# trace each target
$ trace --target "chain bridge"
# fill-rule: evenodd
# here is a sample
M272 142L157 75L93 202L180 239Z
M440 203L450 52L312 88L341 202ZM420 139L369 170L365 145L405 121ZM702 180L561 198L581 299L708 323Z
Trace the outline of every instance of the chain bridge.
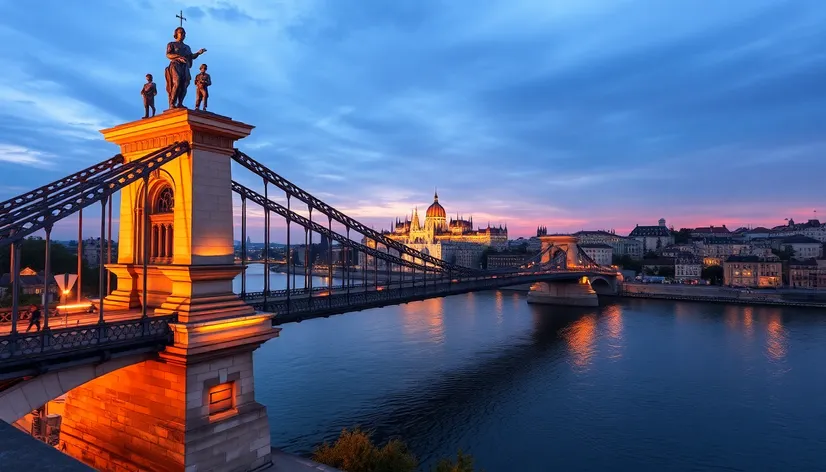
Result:
M199 463L205 470L253 470L271 463L267 409L255 401L251 353L262 343L279 336L283 324L384 306L522 284L532 284L528 302L585 305L596 304L596 291L616 291L617 270L599 266L578 247L575 238L563 235L542 237L542 251L518 267L493 270L462 267L407 246L345 214L280 175L235 147L237 141L249 135L254 127L217 114L175 108L157 116L102 130L105 139L119 146L121 153L66 177L0 203L0 249L11 251L12 309L0 312L0 419L11 423L59 396L68 393L59 444L69 454L100 470L183 470ZM20 303L21 246L29 236L45 236L45 294L53 277L50 262L51 233L56 222L78 220L78 275L81 267L84 216L91 213L99 225L99 282L95 295L83 294L81 279L72 302L57 306L46 302L37 307L41 324L33 331L27 328L34 309ZM265 274L278 262L286 273L287 289L272 289L267 275L262 291L247 291L246 268L251 262L263 263ZM247 260L248 213L264 214L264 249L261 260ZM325 266L295 263L295 250L310 251L316 234L328 242ZM233 200L240 201L241 259L235 261ZM277 262L268 248L275 238L286 242L284 256ZM113 261L110 242L115 219L118 223L118 255ZM314 270L326 270L325 285L313 287ZM234 293L232 281L240 275L241 291ZM257 191L239 182L260 181ZM343 257L334 264L333 245ZM273 224L285 232L276 236ZM304 235L295 242L293 232ZM211 469L203 464L223 464Z

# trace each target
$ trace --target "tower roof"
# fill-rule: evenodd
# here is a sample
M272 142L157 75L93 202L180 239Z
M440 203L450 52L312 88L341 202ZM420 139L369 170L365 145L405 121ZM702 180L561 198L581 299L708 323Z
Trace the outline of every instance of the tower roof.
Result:
M426 218L437 218L446 219L446 212L444 208L439 204L438 199L438 193L434 191L434 201L428 208L426 212Z

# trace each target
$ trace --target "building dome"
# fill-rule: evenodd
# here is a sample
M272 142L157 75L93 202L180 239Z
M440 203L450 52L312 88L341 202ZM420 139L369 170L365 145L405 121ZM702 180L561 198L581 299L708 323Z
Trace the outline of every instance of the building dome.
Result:
M438 199L438 195L436 192L434 195L434 202L428 208L426 212L426 219L435 218L440 218L444 220L446 219L446 212L444 208L439 204Z

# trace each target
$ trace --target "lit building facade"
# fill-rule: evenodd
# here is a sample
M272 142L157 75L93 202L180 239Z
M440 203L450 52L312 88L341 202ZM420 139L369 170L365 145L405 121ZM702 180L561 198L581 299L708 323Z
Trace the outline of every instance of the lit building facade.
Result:
M418 209L413 209L412 218L397 219L390 230L383 233L388 237L426 254L465 267L479 268L483 251L487 247L491 247L499 251L508 249L508 234L507 227L501 225L497 227L488 224L487 227L474 229L472 217L468 219L457 217L448 219L446 211L439 202L438 194L434 194L434 201L426 210L424 221L419 218ZM371 247L376 247L375 241L365 238L364 243ZM404 258L409 259L408 255L403 255ZM380 244L379 250L383 250Z
M497 227L491 226L475 229L473 227L473 219L453 218L448 219L446 211L439 202L438 194L434 194L434 201L426 211L424 222L420 220L417 209L413 210L412 219L396 220L392 229L388 234L390 238L408 244L422 244L442 242L459 242L472 243L492 247L497 250L507 250L508 242L507 227L501 225Z
M578 247L582 249L584 253L596 263L603 266L608 266L612 265L613 249L610 245L602 243L604 244L578 244Z
M672 233L666 225L665 219L660 219L657 226L643 226L637 225L628 236L642 243L642 250L643 254L650 252L657 251L674 244L674 237Z
M643 243L633 238L617 235L613 232L603 231L581 231L574 234L580 244L605 244L611 246L613 254L620 256L628 256L634 259L641 259L643 255Z
M774 260L755 256L730 256L723 264L725 285L734 286L759 288L778 287L782 285L782 264L778 258Z

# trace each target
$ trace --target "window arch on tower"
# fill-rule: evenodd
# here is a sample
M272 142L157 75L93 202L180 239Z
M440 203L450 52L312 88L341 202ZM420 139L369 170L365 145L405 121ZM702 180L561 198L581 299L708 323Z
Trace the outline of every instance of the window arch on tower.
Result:
M153 264L168 264L172 262L174 247L174 191L169 184L164 183L156 188L154 192L150 192L149 237L150 246L149 251L149 262Z

